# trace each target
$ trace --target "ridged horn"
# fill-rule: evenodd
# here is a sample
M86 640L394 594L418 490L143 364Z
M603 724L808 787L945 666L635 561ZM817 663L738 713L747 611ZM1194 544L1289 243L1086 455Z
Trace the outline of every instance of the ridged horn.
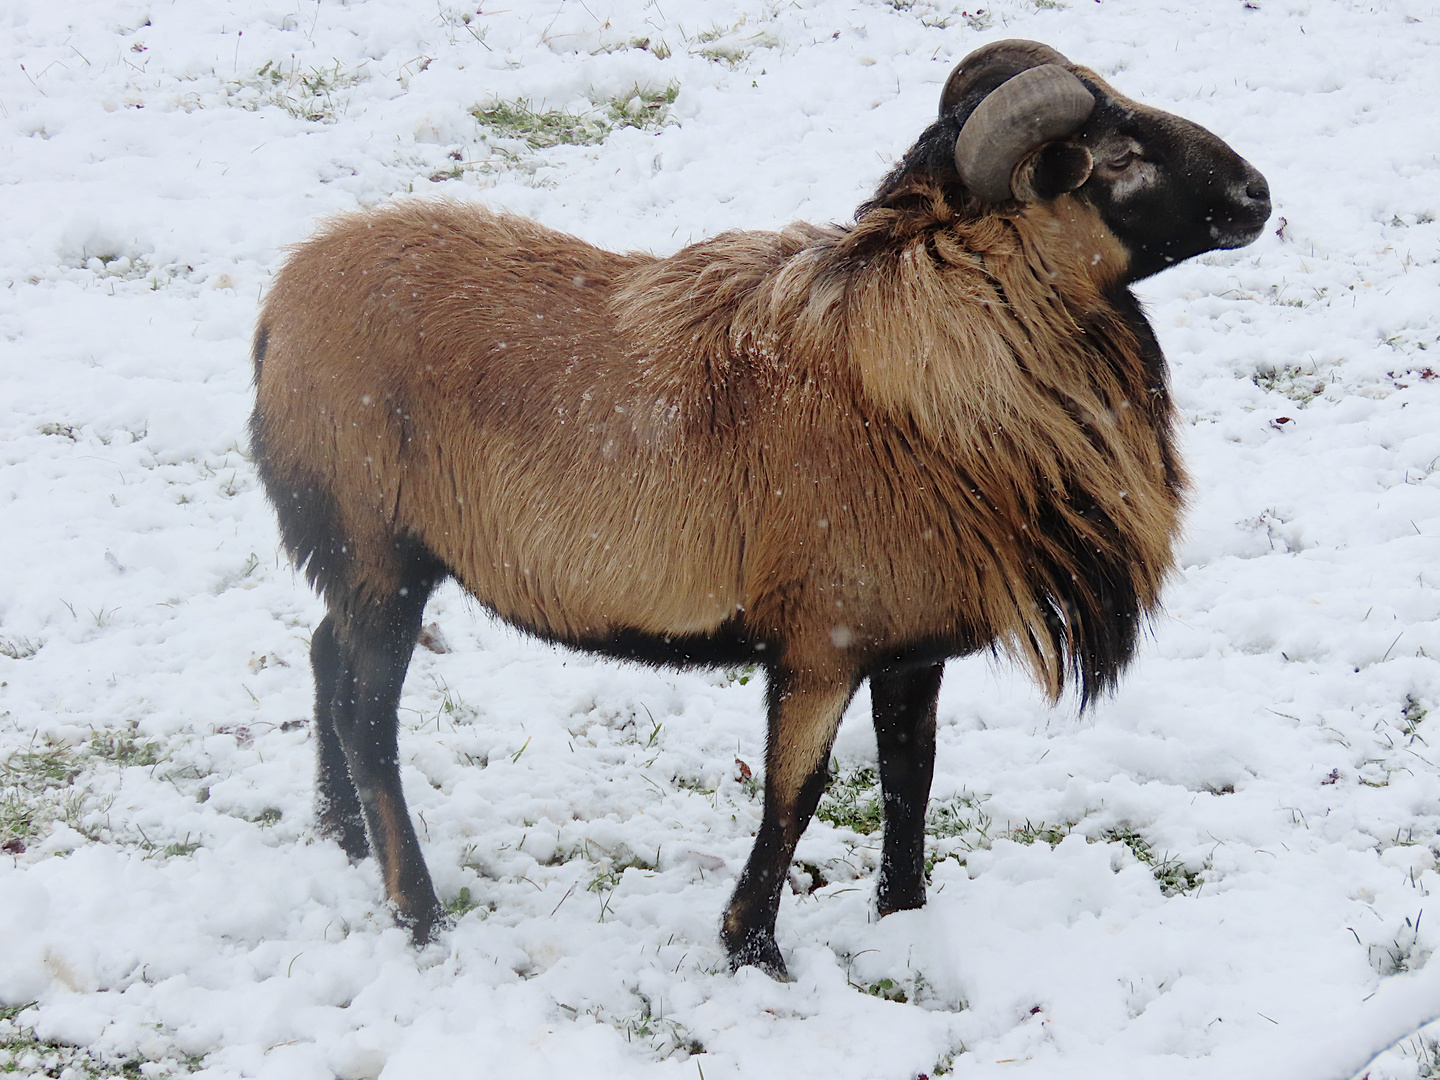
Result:
M1068 68L1069 60L1054 49L1041 43L1024 39L1005 39L979 47L964 57L951 73L942 92L939 111L942 117L974 91L986 96L1009 79L1026 70L1046 64L1055 64Z
M970 191L985 202L999 202L1012 198L1011 175L1017 163L1029 152L1053 140L1072 134L1083 124L1095 107L1094 95L1075 75L1058 64L1046 63L1014 75L985 97L969 116L958 137L953 151L957 170Z

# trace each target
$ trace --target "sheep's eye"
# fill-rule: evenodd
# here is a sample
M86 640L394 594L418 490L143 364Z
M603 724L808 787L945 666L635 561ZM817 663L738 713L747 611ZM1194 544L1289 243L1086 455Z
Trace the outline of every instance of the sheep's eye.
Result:
M1124 170L1136 162L1142 160L1141 154L1134 150L1128 150L1105 162L1106 167L1115 171Z

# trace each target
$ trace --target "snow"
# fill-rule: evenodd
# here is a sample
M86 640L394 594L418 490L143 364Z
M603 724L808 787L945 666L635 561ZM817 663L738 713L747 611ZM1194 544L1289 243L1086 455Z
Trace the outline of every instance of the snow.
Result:
M0 18L0 773L0 840L15 838L0 866L0 1067L32 1074L319 1078L474 1076L888 1078L936 1076L1402 1079L1440 1074L1428 1021L1440 1015L1440 911L1425 915L1440 851L1440 423L1440 5L1419 0L1257 0L1201 5L1135 0L1003 0L964 12L944 0L526 0L510 4L9 0ZM802 841L777 928L794 982L726 969L716 927L760 816L748 768L762 761L761 681L736 672L661 674L543 647L485 619L451 587L426 612L449 651L418 650L402 705L405 790L442 900L465 910L436 944L416 953L392 922L373 862L354 865L313 831L307 642L321 608L286 563L246 452L250 329L270 271L325 215L407 193L484 200L609 247L668 251L719 230L845 219L930 119L949 68L972 47L1003 36L1043 39L1140 99L1206 124L1259 167L1273 186L1277 218L1254 247L1202 257L1140 287L1171 365L1194 487L1179 573L1129 678L1091 713L1051 708L1011 670L982 659L951 663L941 702L935 801L963 823L938 840L928 908L875 920L871 892L879 839L817 819ZM679 89L662 128L617 127L602 143L534 149L482 127L470 109L509 101L603 117L605 102ZM836 745L842 779L875 758L862 691Z

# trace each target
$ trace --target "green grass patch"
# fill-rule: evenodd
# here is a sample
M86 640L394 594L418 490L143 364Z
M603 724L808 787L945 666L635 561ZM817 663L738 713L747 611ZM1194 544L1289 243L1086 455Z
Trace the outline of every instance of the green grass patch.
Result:
M33 1001L0 1008L0 1076L35 1077L51 1077L63 1080L160 1080L164 1078L188 1075L203 1067L203 1057L178 1055L153 1059L136 1055L120 1058L108 1057L90 1049L40 1039L32 1027L19 1021L19 1016L37 1003Z
M260 90L263 103L278 106L295 118L311 122L332 123L343 113L346 102L346 92L369 77L363 66L353 70L345 69L337 59L332 66L317 66L302 70L293 60L288 70L283 62L267 61L250 82Z
M637 85L629 94L621 94L597 103L595 108L584 113L553 109L538 109L528 100L499 100L486 104L478 104L471 109L471 115L495 137L521 140L531 149L544 149L562 145L598 145L617 129L628 127L651 130L661 127L668 121L670 107L676 99L680 87L673 83L660 90L643 89Z
M90 745L90 751L96 758L113 763L121 767L152 767L161 761L159 744L156 740L140 737L136 725L132 724L123 731L116 732L112 731L98 732L93 735Z
M74 746L36 735L27 747L12 751L0 761L0 853L21 855L33 842L49 834L58 822L91 840L134 846L157 856L189 856L203 845L189 835L149 838L138 825L112 824L107 812L114 798L92 782L98 777L128 768L142 768L169 782L201 778L192 766L167 766L161 741L141 735L133 722L120 730L92 730L89 741ZM260 825L279 820L280 810L262 812Z
M647 36L635 36L625 42L602 47L594 51L592 55L608 54L629 49L648 51L658 59L663 60L667 59L672 55L672 51L668 43L662 39L657 39Z
M831 762L831 781L816 810L817 817L839 828L847 828L863 835L871 835L883 827L883 806L879 788L878 771L869 765L841 771Z
M905 988L894 980L886 977L861 989L866 993L882 999L904 1004L909 1000Z
M959 839L963 845L971 850L990 846L993 817L983 809L984 797L963 793L943 801L932 801L927 810L925 829L927 837L938 840L949 839Z
M659 91L643 89L637 83L629 94L616 95L602 103L608 120L613 128L634 127L644 130L658 129L668 122L670 108L678 97L679 84L671 83Z
M877 768L867 765L848 770L839 770L832 762L830 783L817 809L816 816L838 827L848 828L863 835L871 835L883 830L884 818L883 800ZM930 802L926 812L925 831L928 841L950 841L945 847L973 850L990 847L992 841L993 818L983 809L984 797L963 793L948 799Z
M636 987L631 990L640 1003L636 1012L623 1015L614 1015L602 1007L596 1007L588 1011L599 1021L615 1028L630 1043L646 1047L655 1060L665 1060L676 1057L679 1062L706 1052L704 1045L694 1033L678 1021L662 1015L650 998ZM560 1007L572 1015L579 1015L579 1011L562 1003ZM698 1075L703 1077L703 1068Z
M966 1052L964 1045L960 1044L956 1049L947 1052L938 1059L928 1074L931 1078L952 1075L954 1062L956 1057Z
M1018 843L1026 845L1042 842L1053 848L1069 835L1075 823L1049 824L1045 823L1033 824L1027 819L1024 825L1011 830L1006 834L1008 838Z
M718 790L717 786L707 783L704 778L676 775L672 781L675 787L709 798L715 796Z
M1327 383L1312 364L1308 369L1296 364L1283 365L1266 365L1259 368L1252 377L1252 382L1262 389L1279 393L1301 406L1305 406L1324 393Z
M633 868L645 871L655 871L653 862L632 855L621 860L612 862L602 862L586 887L587 891L599 894L605 894L614 890L620 882L626 870Z
M727 28L713 26L697 33L690 43L692 54L714 63L722 63L732 68L738 67L757 49L774 48L780 44L780 39L768 31L758 30L747 33L740 32L744 21Z
M1426 741L1419 735L1419 728L1428 715L1428 711L1412 692L1406 695L1403 704L1401 717L1400 730L1412 744L1416 740L1422 742Z
M936 864L953 857L963 862L966 852L991 848L996 839L1008 839L1023 845L1042 843L1053 848L1070 835L1080 822L1072 820L1055 823L1025 821L1022 825L995 832L993 817L983 808L984 796L964 794L929 805L926 818L927 849L925 867L927 881ZM832 780L817 809L815 816L835 826L868 836L880 833L885 822L877 769L868 765L841 771L831 764ZM1204 868L1192 869L1180 858L1157 854L1141 834L1130 827L1113 828L1087 841L1123 843L1142 864L1146 865L1166 896L1194 895L1204 883ZM815 877L812 866L801 867Z
M40 1039L31 1028L18 1022L15 1017L34 1002L13 1009L0 1010L0 1076L33 1077L49 1077L71 1080L157 1080L161 1078L190 1075L203 1067L203 1056L181 1056L153 1059L137 1056L110 1058L90 1049Z
M13 754L0 765L0 776L8 783L19 785L27 790L40 791L69 784L80 770L73 751L68 746L47 740L38 747L34 746Z
M161 851L167 857L183 857L191 855L203 845L198 841L192 841L188 832L184 840L168 844Z
M253 823L262 828L272 827L283 818L283 811L279 808L271 806L261 809L255 817L250 819Z
M610 130L595 116L556 110L538 110L527 101L495 101L488 105L476 105L470 113L496 137L522 140L532 149L543 149L561 145L593 145L603 141Z
M14 753L0 762L0 848L17 855L51 821L72 816L76 811L70 785L82 769L73 749L61 743L46 740Z
M480 906L480 902L474 898L469 887L462 887L454 897L443 903L443 909L448 916L458 918L464 915Z
M746 685L755 675L758 670L758 665L752 664L729 667L722 670L727 685Z
M1157 856L1148 841L1134 829L1127 826L1108 829L1095 839L1099 842L1117 842L1125 845L1138 861L1150 868L1152 874L1165 896L1191 895L1197 892L1203 884L1203 870L1190 870L1181 859L1168 856Z

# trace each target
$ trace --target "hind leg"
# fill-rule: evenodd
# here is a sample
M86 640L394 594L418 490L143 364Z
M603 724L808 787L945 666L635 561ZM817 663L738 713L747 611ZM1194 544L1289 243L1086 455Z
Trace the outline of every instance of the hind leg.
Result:
M331 611L329 633L335 656L333 668L317 665L317 689L323 672L334 671L330 716L334 740L322 733L319 743L322 798L331 801L321 812L332 811L340 830L349 828L357 804L371 851L379 861L388 898L417 945L429 940L442 915L403 796L398 759L397 704L421 622L425 602L440 576L432 559L414 556L405 560L401 583L384 601L353 601ZM341 758L355 797L353 804L340 777ZM321 639L322 660L328 643Z
M924 820L934 768L937 700L944 666L939 664L920 668L875 672L870 678L873 717L877 738L884 811L883 849L877 889L877 905L880 914L921 907L925 904L924 855Z
M311 641L311 659L315 685L315 732L317 740L317 819L320 833L337 841L352 861L369 855L369 847L360 797L350 774L335 722L336 703L343 692L347 700L353 695L353 680L350 670L342 661L341 652L335 637L335 618L327 615L316 629Z

